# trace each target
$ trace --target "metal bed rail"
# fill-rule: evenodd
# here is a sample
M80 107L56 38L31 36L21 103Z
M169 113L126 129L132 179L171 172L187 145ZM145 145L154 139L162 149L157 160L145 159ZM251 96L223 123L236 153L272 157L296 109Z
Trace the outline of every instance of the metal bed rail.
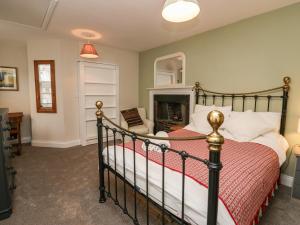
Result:
M150 202L159 208L161 212L161 224L165 225L165 215L169 215L180 224L188 224L185 219L185 196L186 190L185 186L186 172L186 160L190 159L206 165L209 171L208 188L207 225L217 225L219 184L219 175L222 168L222 164L220 160L221 151L224 140L223 136L219 134L218 130L224 121L224 117L222 113L218 111L213 111L208 114L208 119L213 131L208 135L185 137L160 137L138 134L125 129L112 121L102 112L103 103L97 100L96 104L97 110L96 114L97 118L98 144L99 172L99 188L100 194L99 203L105 203L107 198L111 198L117 206L121 208L124 214L128 215L133 221L134 225L139 225L138 214L138 208L137 193L143 195L146 199L146 224L150 225L149 212L149 204ZM166 152L169 151L175 153L181 158L181 169L182 171L181 186L182 191L181 196L181 216L179 217L174 215L166 209L165 196L165 178ZM162 190L161 195L161 203L156 203L149 195L149 144L159 147L161 151L161 164L162 173L161 184ZM189 154L185 151L181 151L162 145L152 142L152 139L174 141L183 141L206 140L208 143L209 159L202 159ZM146 157L146 190L142 190L137 184L136 169L136 140L144 142L146 147L145 151ZM133 147L133 182L131 183L127 180L126 171L125 137L129 137L132 141ZM117 172L117 147L117 135L121 137L122 143L123 176ZM133 188L134 196L133 214L129 213L128 207L127 190L127 184ZM109 132L112 132L114 157L114 163L110 166L109 153ZM120 203L120 197L118 191L118 178L123 184L121 188L123 192L123 204ZM106 146L107 152L107 163L105 163L103 154ZM103 124L103 119L105 119L111 126ZM107 183L105 180L105 170L107 170ZM111 183L113 181L114 189L114 194L112 190Z
M229 100L233 111L235 110L235 104L238 100L242 101L241 107L243 112L246 108L246 101L251 101L254 106L250 108L255 112L257 111L259 101L265 100L265 108L267 112L271 112L270 111L271 104L273 100L279 100L281 103L281 115L280 134L284 135L285 131L287 111L288 100L291 80L291 78L286 75L283 79L283 85L274 88L263 90L250 92L232 93L226 93L218 92L207 90L201 87L199 82L195 82L193 89L195 92L195 96L196 104L208 105L209 100L213 103L211 104L216 104L216 100L221 101L221 106L224 106L226 100Z

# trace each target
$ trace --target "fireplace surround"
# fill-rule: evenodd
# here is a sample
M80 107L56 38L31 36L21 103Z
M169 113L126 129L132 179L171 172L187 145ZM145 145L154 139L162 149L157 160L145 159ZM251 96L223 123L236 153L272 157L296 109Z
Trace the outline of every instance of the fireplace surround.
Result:
M193 111L193 106L195 101L194 94L191 87L185 86L186 87L166 88L153 88L149 89L149 118L154 122L155 126L155 132L162 130L167 131L167 132L182 128L189 123L191 114Z
M154 95L154 128L155 132L162 131L170 132L179 128L183 128L185 126L189 123L189 95Z

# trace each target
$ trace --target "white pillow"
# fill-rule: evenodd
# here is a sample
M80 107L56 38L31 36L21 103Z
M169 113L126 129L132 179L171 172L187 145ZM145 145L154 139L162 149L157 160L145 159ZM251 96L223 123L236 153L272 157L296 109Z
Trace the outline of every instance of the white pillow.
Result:
M274 130L274 126L266 121L263 116L262 116L257 113L249 111L245 111L247 112L232 112L231 115L228 120L225 124L225 130L226 130L232 135L235 140L243 142L248 142L256 138L257 137L267 133L273 130Z
M214 110L215 106L215 105L208 106L196 104L194 109L194 113L205 111L209 111L209 112Z
M214 110L217 110L223 113L224 117L224 121L220 128L220 129L224 129L225 128L225 124L226 124L231 114L232 110L232 106L228 106L220 107L216 106Z
M207 117L207 116L210 111L211 110L206 110L208 111L202 111L195 113L194 112L191 116L191 124L194 129L198 132L204 134L210 134L208 133L212 132L212 128L208 122Z
M224 122L220 128L220 129L224 129L226 121L227 121L230 116L230 115L232 111L232 106L224 106L224 107L212 105L210 106L205 106L196 104L195 107L195 112L196 114L200 112L201 112L202 115L202 117L205 112L206 114L206 115L204 119L206 120L208 126L211 128L208 122L207 121L207 117L208 113L214 110L217 110L223 113L224 117ZM200 116L199 114L198 116ZM202 123L201 125L203 125ZM203 124L203 121L202 122Z
M259 115L263 117L266 122L270 124L270 126L273 126L273 129L274 131L279 133L281 122L281 113L277 112L255 112Z

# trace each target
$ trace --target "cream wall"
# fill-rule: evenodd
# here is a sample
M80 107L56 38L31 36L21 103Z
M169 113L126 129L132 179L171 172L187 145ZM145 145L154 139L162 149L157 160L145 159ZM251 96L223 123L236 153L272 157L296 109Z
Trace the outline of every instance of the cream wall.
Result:
M79 57L79 53L83 43L68 41L62 41L63 45L62 50L62 63L65 65L63 69L65 70L64 75L64 103L65 119L64 117L65 127L69 129L66 133L66 140L70 141L75 139L79 139L79 112L78 107L79 97L78 95L77 64L79 60L88 60ZM115 64L119 66L119 78L120 84L119 97L120 109L135 107L138 105L138 53L119 49L101 45L95 45L100 56L99 58L94 60L90 59L88 61L102 62Z
M300 144L300 135L296 133L298 119L300 116L300 107L299 103L300 97L300 32L299 26L300 16L300 4L296 4L285 8L252 18L218 29L191 37L168 45L146 51L140 53L139 101L139 105L148 107L148 93L147 88L153 87L153 66L155 58L180 51L186 53L186 85L193 85L195 81L200 81L204 88L219 91L247 91L271 88L281 85L283 76L288 75L292 79L286 129L286 136L291 146L295 144ZM284 172L292 176L294 172L295 162L295 157L292 156L289 168Z
M44 40L36 41L28 41L28 66L30 78L29 82L32 120L33 145L43 146L64 147L68 147L74 145L79 144L79 107L77 71L78 60L85 60L79 57L80 48L83 44L76 41L64 40ZM120 69L120 109L138 106L138 53L114 48L100 45L96 45L97 50L100 55L99 59L90 61L104 62L111 63L118 65ZM57 102L58 114L50 114L36 113L36 109L34 85L33 59L55 59L56 68Z
M28 41L27 44L28 62L29 84L30 103L32 126L32 145L43 146L44 142L55 143L61 143L65 141L64 111L63 90L63 79L64 75L63 70L63 64L61 60L61 42L58 40L36 40L32 41ZM55 60L55 75L56 81L57 109L57 113L37 113L36 106L35 82L34 73L34 60Z
M0 65L3 66L17 67L18 71L19 91L0 91L0 108L9 108L9 112L23 112L24 114L23 121L21 126L22 142L29 142L31 135L30 118L29 95L28 81L27 62L27 58L26 43L22 42L6 40L0 40Z

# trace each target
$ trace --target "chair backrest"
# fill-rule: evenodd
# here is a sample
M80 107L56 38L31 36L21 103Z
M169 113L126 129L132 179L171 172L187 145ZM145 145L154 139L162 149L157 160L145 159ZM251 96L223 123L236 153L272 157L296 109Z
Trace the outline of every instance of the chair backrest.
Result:
M142 120L145 120L146 118L146 113L145 108L138 108L138 111L140 116Z
M146 112L145 108L137 108L138 110L138 112L140 116L143 121L146 119ZM125 120L122 114L121 115L121 122L125 121Z

